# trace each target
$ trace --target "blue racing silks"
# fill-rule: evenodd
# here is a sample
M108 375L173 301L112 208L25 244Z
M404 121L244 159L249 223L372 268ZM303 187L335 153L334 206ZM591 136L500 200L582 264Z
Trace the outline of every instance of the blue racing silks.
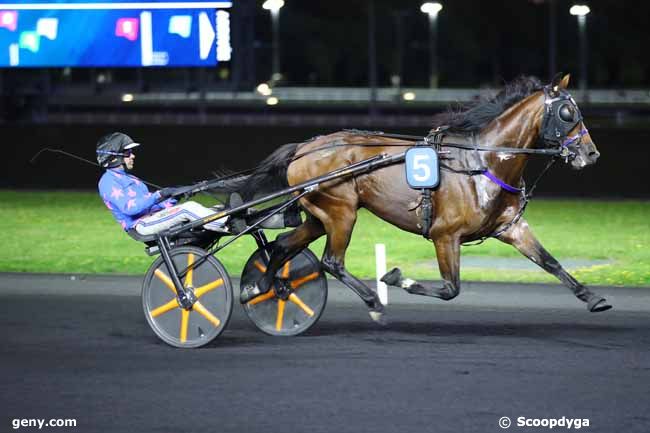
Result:
M130 229L136 224L138 219L153 213L172 206L176 203L176 200L170 199L160 202L161 198L159 192L151 193L143 181L132 175L128 174L121 168L107 170L101 178L99 182L99 193L102 199L117 221L122 227L126 231Z

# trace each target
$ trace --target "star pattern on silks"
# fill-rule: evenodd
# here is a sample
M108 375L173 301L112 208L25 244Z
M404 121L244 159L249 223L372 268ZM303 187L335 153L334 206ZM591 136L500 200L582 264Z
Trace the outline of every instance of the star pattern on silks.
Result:
M117 178L121 178L124 177L120 174L114 171L112 171L113 175L117 177Z
M146 199L148 199L152 194L153 193L149 192L145 194L144 197Z
M136 192L129 187L127 191L127 195L132 198L136 196L137 194Z
M169 208L173 207L173 204L169 201L165 201L163 204L163 205L165 208Z
M109 201L105 200L104 201L105 204L109 210L113 210L113 208Z
M136 205L136 200L134 199L129 199L127 203L127 211Z
M114 187L112 187L111 197L117 200L118 199L124 196L122 189Z

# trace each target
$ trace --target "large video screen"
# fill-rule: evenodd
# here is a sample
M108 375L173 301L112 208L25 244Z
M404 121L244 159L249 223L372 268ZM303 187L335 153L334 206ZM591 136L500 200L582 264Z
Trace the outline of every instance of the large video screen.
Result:
M231 59L230 28L230 1L193 1L185 0L173 1L150 0L142 2L132 2L112 0L92 1L73 0L61 1L28 0L17 3L0 3L0 67L208 67Z

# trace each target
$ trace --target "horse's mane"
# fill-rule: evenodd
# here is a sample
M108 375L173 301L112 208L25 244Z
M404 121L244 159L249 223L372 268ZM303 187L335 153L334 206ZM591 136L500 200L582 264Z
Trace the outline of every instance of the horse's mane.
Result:
M494 96L486 98L482 98L470 104L462 105L455 109L451 107L445 112L434 116L433 123L433 129L442 126L448 126L450 132L463 133L470 133L478 131L482 129L489 123L509 108L526 97L543 88L541 81L537 78L532 76L521 76L516 79L506 84L504 88Z

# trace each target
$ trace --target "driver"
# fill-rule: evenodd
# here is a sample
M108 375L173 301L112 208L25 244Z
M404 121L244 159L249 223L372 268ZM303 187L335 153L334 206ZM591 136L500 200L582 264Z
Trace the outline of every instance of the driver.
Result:
M119 132L115 132L99 138L96 149L98 162L101 167L107 169L99 181L99 193L104 202L115 218L125 231L134 231L141 235L151 235L183 222L193 221L214 214L215 210L209 209L196 202L187 201L179 205L173 197L179 194L182 188L164 188L151 194L143 181L128 173L134 166L135 155L133 149L140 145L132 140L128 135ZM223 217L202 226L208 230L227 233L228 229L225 225L227 217Z

